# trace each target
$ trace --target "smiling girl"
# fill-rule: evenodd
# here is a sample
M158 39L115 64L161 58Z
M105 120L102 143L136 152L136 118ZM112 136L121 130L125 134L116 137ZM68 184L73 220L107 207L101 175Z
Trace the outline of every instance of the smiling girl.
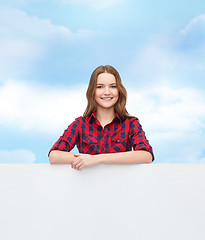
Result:
M76 118L74 122L65 130L63 134L53 146L50 150L49 155L49 160L51 164L70 164L75 170L80 170L86 167L95 166L101 164L134 164L151 163L154 159L153 151L137 118L129 115L126 109L127 92L122 84L120 76L116 69L109 65L104 66L100 66L93 71L90 80L86 95L88 103L83 116ZM75 154L70 152L74 147L76 144L80 154Z

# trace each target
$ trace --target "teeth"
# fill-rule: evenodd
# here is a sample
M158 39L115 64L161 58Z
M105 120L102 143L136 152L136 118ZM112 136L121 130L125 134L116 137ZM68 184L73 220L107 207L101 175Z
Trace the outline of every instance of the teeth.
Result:
M109 100L113 98L110 97L108 98L101 98L104 100Z

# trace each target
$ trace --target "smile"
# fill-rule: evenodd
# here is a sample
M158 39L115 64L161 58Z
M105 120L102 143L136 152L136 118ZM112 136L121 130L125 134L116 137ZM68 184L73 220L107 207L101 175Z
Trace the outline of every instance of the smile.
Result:
M100 98L105 101L109 101L113 99L113 97L107 97L103 98Z

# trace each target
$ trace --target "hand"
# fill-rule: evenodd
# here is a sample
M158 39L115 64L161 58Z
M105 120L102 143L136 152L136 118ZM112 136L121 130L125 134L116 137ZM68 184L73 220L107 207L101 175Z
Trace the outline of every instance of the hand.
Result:
M77 170L80 170L87 167L91 166L95 166L99 164L99 160L98 162L96 155L82 154L74 154L75 158L76 159L72 162L71 166L73 166L71 167Z

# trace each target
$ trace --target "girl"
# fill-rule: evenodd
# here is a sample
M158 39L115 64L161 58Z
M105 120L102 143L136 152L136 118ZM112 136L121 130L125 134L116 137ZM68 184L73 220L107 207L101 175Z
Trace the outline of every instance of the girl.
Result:
M49 155L49 160L51 164L71 164L73 169L80 170L86 167L95 166L101 164L134 164L151 163L154 159L153 151L137 118L129 115L125 107L127 98L127 94L126 90L122 84L120 76L116 69L111 66L108 65L104 66L100 66L93 71L90 80L86 95L88 103L83 116L76 118L74 122L64 131L64 133L53 146L50 150ZM75 154L70 152L76 144L80 154Z

